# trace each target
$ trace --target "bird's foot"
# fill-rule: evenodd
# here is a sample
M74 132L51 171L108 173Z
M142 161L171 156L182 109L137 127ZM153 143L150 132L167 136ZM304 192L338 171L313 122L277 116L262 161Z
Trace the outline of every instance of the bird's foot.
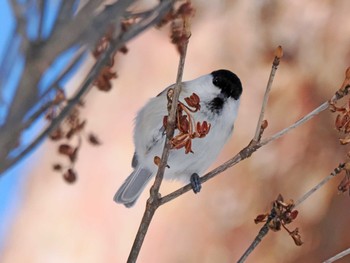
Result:
M200 192L202 186L201 183L199 175L197 173L193 173L190 178L190 180L193 192L196 194Z

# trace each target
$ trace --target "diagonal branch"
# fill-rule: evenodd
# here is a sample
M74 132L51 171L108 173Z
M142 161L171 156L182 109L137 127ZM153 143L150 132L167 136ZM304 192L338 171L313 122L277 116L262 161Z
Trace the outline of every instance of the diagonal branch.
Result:
M288 127L261 141L262 142L254 143L252 142L233 157L221 165L206 174L200 178L201 184L213 178L219 174L243 160L249 157L256 151L262 147L268 144L285 135L294 129L298 127L325 110L329 107L330 103L338 100L342 98L349 93L350 85L346 86L341 94L337 92L330 101L327 101ZM192 189L190 183L176 190L161 198L161 205L171 201Z
M90 71L74 96L56 118L52 120L49 126L45 129L27 146L16 156L12 158L4 158L6 157L11 145L16 145L17 140L12 138L20 135L9 132L11 133L6 133L7 130L1 127L0 134L7 135L0 138L0 145L4 143L5 147L0 148L0 176L9 168L14 165L33 149L48 136L71 111L80 100L89 90L92 84L105 64L109 62L111 55L121 48L127 42L148 28L160 22L163 17L171 8L173 4L173 0L166 0L168 1L163 1L138 23L132 26L125 32L119 33L121 34L112 40L106 52L101 55ZM11 144L5 139L10 136L10 140ZM17 123L19 127L22 123Z
M336 261L350 254L350 248L347 249L339 253L331 258L328 259L323 262L324 263L331 263Z
M273 207L267 219L267 220L257 235L254 240L241 257L238 262L243 263L253 251L260 243L262 240L268 233L270 229L269 226L270 223L277 215ZM344 170L345 165L344 163L340 163L332 172L319 183L311 189L295 202L293 208L300 205L302 203L318 190L330 180L336 176Z
M317 191L329 181L343 171L345 167L345 163L340 163L332 172L315 186L312 188L301 197L294 203L294 207L298 206L306 200L313 194Z

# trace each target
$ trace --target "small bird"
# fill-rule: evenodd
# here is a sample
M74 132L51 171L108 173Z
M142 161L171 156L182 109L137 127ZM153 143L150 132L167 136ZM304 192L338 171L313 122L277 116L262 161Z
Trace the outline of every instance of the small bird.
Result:
M234 122L237 116L242 92L242 86L240 80L232 71L221 69L197 78L191 81L183 82L179 100L181 101L195 93L200 99L198 111L191 113L193 119L197 122L206 122L210 124L210 131L202 138L194 138L191 142L191 152L185 153L185 149L171 149L169 154L168 163L168 167L165 171L164 178L169 179L184 180L186 183L191 182L194 193L199 192L201 188L199 175L206 171L215 160L232 133L234 126ZM171 85L162 92L156 97L151 99L138 113L135 119L134 136L135 152L132 161L132 167L134 170L121 186L114 196L114 201L123 204L127 207L133 206L149 181L155 176L158 168L154 161L155 156L161 156L166 138L165 130L163 122L164 116L168 115L167 104L167 95L168 89L175 86ZM175 136L179 131L175 130Z

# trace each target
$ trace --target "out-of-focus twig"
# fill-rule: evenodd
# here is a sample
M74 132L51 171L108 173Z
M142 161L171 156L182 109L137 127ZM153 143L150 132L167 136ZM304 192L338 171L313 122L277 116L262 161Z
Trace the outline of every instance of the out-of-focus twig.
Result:
M114 39L112 40L108 49L103 55L99 57L95 64L88 74L83 83L69 102L56 118L52 120L49 126L45 129L27 146L17 155L14 158L7 155L18 146L23 127L28 127L28 125L23 126L22 122L25 115L37 102L39 98L38 88L38 84L44 72L43 66L47 65L48 61L53 60L62 50L62 46L55 48L57 45L65 44L60 41L50 46L48 43L57 37L54 32L47 41L32 47L34 52L37 56L30 56L27 61L18 87L15 94L13 102L10 107L4 124L0 128L0 174L19 161L45 138L66 117L74 106L79 102L81 97L87 92L102 68L110 59L111 55L125 45L125 43L148 28L155 25L161 21L163 17L172 7L174 0L169 0L163 1L139 21L131 26L125 31L120 31L120 20L129 5L133 2L124 0L106 7L105 14L103 10L92 23L92 27L96 30L104 23L104 27L114 22L116 30ZM71 29L66 23L57 28L61 31L64 25L66 30L69 33ZM47 57L43 56L47 51L48 47L52 47L52 54ZM89 35L89 28L84 26L85 33ZM85 14L85 19L91 20L91 16ZM70 38L66 34L63 39ZM81 22L86 21L81 16ZM74 28L78 30L78 28L75 24ZM97 3L99 1L89 1ZM74 19L79 19L75 16ZM98 35L103 33L99 32Z
M323 262L324 263L330 263L335 262L335 261L340 259L350 254L350 248L347 249L339 253L331 258L328 259Z

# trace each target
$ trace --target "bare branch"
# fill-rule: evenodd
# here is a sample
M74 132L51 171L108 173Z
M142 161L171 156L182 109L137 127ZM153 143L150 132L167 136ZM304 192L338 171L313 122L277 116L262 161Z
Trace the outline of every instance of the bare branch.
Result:
M259 232L252 243L244 253L241 258L236 262L239 263L243 263L253 251L260 243L264 237L268 234L269 230L269 224L276 214L274 210L275 209L272 209L266 222L263 226L259 231Z
M331 258L330 258L323 262L324 263L330 263L335 262L335 261L340 259L350 254L350 248L347 249L339 253Z
M39 39L42 39L43 31L45 20L45 11L47 3L46 1L42 0L38 0L38 2L37 3L40 15L39 16L39 22L38 33Z
M176 117L176 111L178 103L179 96L181 91L182 79L184 69L184 65L187 51L188 41L190 34L190 26L189 22L184 21L184 31L187 32L187 38L181 47L180 56L175 87L172 96L170 103L171 103L171 107L169 112L166 130L166 138L160 162L154 183L150 191L150 197L147 201L147 205L131 250L127 262L130 263L136 262L136 261L141 248L149 226L152 220L154 214L156 210L160 204L159 189L163 179L165 169L167 166L167 162L171 145L171 140L174 134Z
M103 55L99 58L74 96L60 113L41 134L28 145L20 154L13 158L7 158L8 152L16 147L21 131L21 121L14 121L22 118L22 115L27 112L29 108L33 106L38 98L37 89L37 84L41 77L42 72L38 72L36 66L32 71L32 67L26 67L21 79L21 83L18 88L15 96L15 100L8 116L8 120L0 130L0 158L1 162L0 169L0 174L19 161L24 156L28 153L49 134L53 131L58 124L68 115L73 107L79 102L81 97L86 94L102 68L109 60L112 54L121 48L128 41L146 29L158 23L171 8L174 0L167 1L162 1L150 14L137 23L131 26L127 31L119 33L111 42L109 47ZM40 59L32 61L35 65L40 62ZM24 88L24 94L19 92ZM110 12L108 17L113 16ZM26 95L32 98L26 98L25 95ZM117 11L121 14L121 10ZM19 111L15 111L18 107ZM28 94L29 91L33 93ZM110 11L115 9L110 9Z
M269 225L272 219L273 221L277 214L274 209L275 208L272 208L266 222L257 235L254 240L239 260L238 263L243 263L247 258L260 243L265 236L266 236L269 231L270 227ZM345 164L346 163L340 163L332 172L319 183L314 187L311 189L300 198L296 201L292 207L292 209L299 205L307 199L324 185L331 179L333 178L344 170ZM285 227L283 224L281 225Z
M330 180L340 173L344 169L345 165L345 163L340 163L331 173L315 186L306 193L294 203L294 208L302 203L318 190Z
M265 139L260 142L256 143L253 141L232 158L216 168L206 174L200 178L201 184L209 180L248 157L252 155L255 151L273 141L285 135L294 129L298 127L328 108L331 102L327 101L322 104L318 107L293 124L286 128L276 133L270 137ZM192 185L188 184L161 198L161 205L162 205L174 199L191 190L191 186ZM341 94L338 90L331 100L332 101L337 101L349 93L350 85L343 88Z
M277 70L281 58L283 54L282 46L278 46L278 47L275 52L275 57L272 66L269 78L265 92L262 105L260 114L255 134L253 141L258 142L260 141L262 134L262 126L264 119L264 115L268 100L275 74Z

